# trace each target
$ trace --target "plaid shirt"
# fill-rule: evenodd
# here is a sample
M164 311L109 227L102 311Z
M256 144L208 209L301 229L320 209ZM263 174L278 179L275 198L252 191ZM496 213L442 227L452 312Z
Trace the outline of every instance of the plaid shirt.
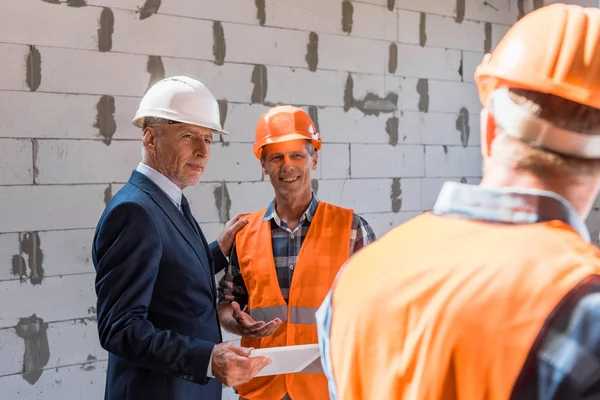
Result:
M270 221L271 226L272 246L279 286L286 303L288 299L289 292L298 255L311 223L319 201L314 194L312 200L308 208L302 216L295 230L291 231L283 221L278 217L272 201L268 206L263 221ZM248 293L240 269L235 245L231 253L230 262L225 274L220 281L218 291L219 303L235 301L243 308L248 302ZM361 217L354 213L352 222L350 246L351 255L376 239L371 226Z

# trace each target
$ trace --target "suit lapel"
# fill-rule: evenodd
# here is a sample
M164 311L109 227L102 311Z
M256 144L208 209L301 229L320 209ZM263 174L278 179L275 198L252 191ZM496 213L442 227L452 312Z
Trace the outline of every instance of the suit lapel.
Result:
M206 250L206 254L208 261L209 270L211 279L210 278L211 287L213 294L214 298L216 298L216 289L215 285L216 285L214 277L215 276L214 267L214 261L207 241L205 237L201 228L194 219L194 223L195 223L199 233L203 246Z
M175 205L160 188L144 175L134 170L129 181L151 196L179 231L191 247L197 256L202 266L202 270L208 275L211 285L211 289L214 293L213 275L211 271L211 267L209 257L209 249L203 236L199 236L192 227L186 220L185 216L179 211Z

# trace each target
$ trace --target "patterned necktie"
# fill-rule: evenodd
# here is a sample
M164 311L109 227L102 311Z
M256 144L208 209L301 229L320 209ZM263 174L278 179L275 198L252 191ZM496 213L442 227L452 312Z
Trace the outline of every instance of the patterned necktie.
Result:
M188 201L184 195L182 195L181 204L182 210L185 217L188 222L196 233L197 234L199 235L199 232L197 228L192 215L191 212Z

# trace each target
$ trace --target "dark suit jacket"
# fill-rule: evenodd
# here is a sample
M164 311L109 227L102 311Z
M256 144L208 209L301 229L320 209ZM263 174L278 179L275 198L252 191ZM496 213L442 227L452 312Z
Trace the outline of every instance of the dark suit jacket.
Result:
M182 214L162 190L143 174L134 170L128 183L118 192L107 206L99 221L93 241L92 254L96 272L97 313L99 336L102 347L109 352L105 400L138 400L221 399L222 385L215 379L207 379L206 372L213 347L222 340L216 309L215 273L226 267L227 261L215 241L209 245L203 235L198 235Z

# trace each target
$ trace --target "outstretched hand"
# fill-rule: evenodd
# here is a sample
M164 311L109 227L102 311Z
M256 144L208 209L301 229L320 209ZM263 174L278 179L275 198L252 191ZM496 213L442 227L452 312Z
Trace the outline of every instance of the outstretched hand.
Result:
M239 326L240 334L247 337L258 338L264 337L272 334L278 328L281 323L281 319L276 318L268 322L260 321L256 321L248 314L241 310L239 304L235 301L230 304L233 310L232 316Z

